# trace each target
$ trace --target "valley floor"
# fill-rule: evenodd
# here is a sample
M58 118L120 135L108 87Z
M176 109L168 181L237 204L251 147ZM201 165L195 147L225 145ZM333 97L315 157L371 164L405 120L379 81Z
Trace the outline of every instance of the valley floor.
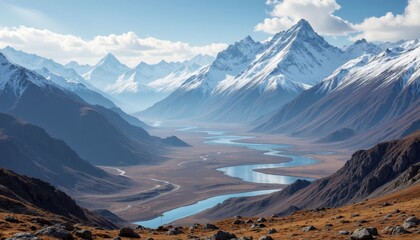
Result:
M294 147L286 151L313 157L319 160L316 164L290 168L258 170L272 174L281 174L294 176L318 178L326 176L334 172L344 164L343 160L347 160L351 151L343 150L337 150L337 146L331 146L311 143L303 139L297 139L276 135L260 135L246 132L244 127L232 125L192 125L198 128L182 131L178 130L184 125L177 123L171 123L173 127L162 127L151 130L151 134L158 136L165 136L176 135L193 147L185 148L174 148L166 154L166 161L153 165L144 165L114 168L104 167L103 169L114 174L129 178L135 181L135 186L114 195L104 195L72 194L83 206L92 209L106 208L130 221L146 220L158 216L164 212L178 207L192 204L200 200L219 195L257 190L276 189L284 187L278 184L260 184L245 182L237 178L228 177L215 169L220 167L262 163L278 163L289 159L264 155L259 151L251 150L242 147L230 146L211 145L204 143L207 133L200 132L200 130L220 130L227 131L233 135L248 135L257 137L245 141L256 143L271 143L290 144ZM328 153L328 155L318 154L315 153Z

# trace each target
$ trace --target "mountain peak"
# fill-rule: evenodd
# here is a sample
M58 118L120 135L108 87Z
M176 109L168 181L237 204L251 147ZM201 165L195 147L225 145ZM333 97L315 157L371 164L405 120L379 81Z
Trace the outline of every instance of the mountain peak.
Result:
M252 37L248 35L238 43L252 43L252 44L256 42L251 38Z
M300 19L290 30L292 31L296 31L300 33L305 33L306 35L315 33L315 32L309 22L304 19Z
M355 45L360 44L366 44L367 43L366 39L363 38L358 40L354 43Z
M107 53L99 62L97 65L110 64L121 64L119 60L111 53Z
M310 23L306 20L304 19L300 19L296 24L296 25L301 26L311 27Z
M158 64L161 65L165 65L169 63L167 62L166 61L162 59Z
M352 59L362 55L365 54L379 54L382 50L380 47L372 43L365 41L367 40L363 38L358 40L351 45L346 48L345 52L347 55L348 59Z
M12 51L16 51L14 48L8 45L7 46L3 48L3 50Z
M303 19L299 20L295 25L295 27L297 27L308 30L314 31L311 25L307 20Z

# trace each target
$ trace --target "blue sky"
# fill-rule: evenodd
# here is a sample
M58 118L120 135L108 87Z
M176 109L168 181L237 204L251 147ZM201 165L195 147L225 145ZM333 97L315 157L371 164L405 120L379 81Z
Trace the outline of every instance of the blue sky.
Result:
M149 0L42 0L35 1L23 0L0 0L0 27L9 29L14 27L23 26L40 30L45 29L55 34L70 35L88 41L100 35L107 36L112 34L121 35L132 31L140 40L149 37L161 40L167 40L173 42L179 41L192 46L203 47L212 44L229 44L239 40L248 35L260 41L270 37L273 32L286 29L299 18L311 15L311 9L306 12L293 11L299 8L299 5L291 6L297 2L304 2L310 0L284 0L280 1L270 0ZM324 6L317 8L321 14L329 14L334 7L332 14L342 22L336 23L327 21L336 21L326 19L324 23L316 21L319 16L313 16L314 21L309 21L330 43L340 46L351 43L352 38L365 37L369 40L376 41L374 32L369 32L364 29L371 29L371 26L363 26L364 20L369 17L376 17L378 22L388 11L395 15L403 14L408 4L408 0L312 0L323 2ZM282 12L274 12L277 5L279 9L286 9L295 15L287 16ZM273 25L261 24L264 19L273 20ZM221 45L207 52L213 55ZM397 40L388 34L385 40ZM329 26L338 28L331 31L326 30ZM9 40L3 40L3 45L7 43L13 45ZM0 31L0 47L2 47L2 37ZM355 28L354 32L350 32L348 28ZM87 62L94 61L93 55ZM98 51L97 58L104 50ZM258 23L262 25L256 31ZM196 52L192 51L186 57Z
M0 26L11 26L24 25L29 27L46 28L55 32L73 34L86 38L90 38L96 35L121 34L132 30L140 37L152 36L157 38L178 41L188 42L192 44L206 44L216 42L231 43L249 35L261 40L269 35L259 32L254 32L254 27L267 16L272 6L266 5L264 0L144 0L137 1L133 0L73 0L69 1L45 0L30 1L26 0L10 0L5 2L17 6L38 11L48 17L51 22L42 19L38 21L22 17L10 11L0 11ZM364 18L372 16L382 16L387 12L402 13L407 4L407 0L337 0L342 8L336 12L336 15L356 23L362 22Z

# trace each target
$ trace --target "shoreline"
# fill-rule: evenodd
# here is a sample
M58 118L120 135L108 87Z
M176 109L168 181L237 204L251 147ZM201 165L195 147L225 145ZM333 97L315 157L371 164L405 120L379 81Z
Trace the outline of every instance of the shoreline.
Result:
M150 131L155 135L165 136L176 135L191 145L191 148L173 148L164 155L168 160L157 165L140 165L124 167L125 175L136 183L136 187L118 194L120 196L100 196L86 195L80 199L82 203L100 203L97 208L105 208L114 212L129 221L140 221L152 219L167 211L183 206L191 205L197 202L214 196L278 188L282 188L286 185L274 184L262 184L245 182L237 178L229 177L216 169L220 168L240 165L281 163L289 161L289 158L265 155L260 151L247 149L242 147L219 145L211 145L203 143L207 134L202 132L176 131L176 128L156 128ZM319 150L319 146L294 138L276 135L270 135L252 134L256 137L239 142L288 144L293 146L289 149L280 149L286 153L307 153L301 155L316 157L317 163L305 166L275 169L260 169L256 171L271 174L278 174L316 177L317 178L329 175L343 165L345 161L335 160L337 156L344 157L334 149L324 148L323 151L334 150L334 155L317 155L314 150ZM153 187L153 184L146 179L159 179L179 186L178 190L165 192L150 199L129 202L124 205L131 205L126 210L120 200L137 194ZM229 135L237 135L246 136L251 134L239 128L230 130L226 127L214 126L208 126L202 129L227 131Z

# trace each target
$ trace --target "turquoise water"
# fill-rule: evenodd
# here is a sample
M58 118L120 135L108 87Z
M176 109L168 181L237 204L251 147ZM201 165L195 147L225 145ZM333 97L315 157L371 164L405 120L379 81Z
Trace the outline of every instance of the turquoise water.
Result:
M264 183L289 184L302 177L266 174L254 171L256 169L288 167L300 166L314 164L317 160L301 156L284 154L282 150L292 147L290 145L284 144L247 143L239 141L254 138L249 136L240 136L226 135L227 131L217 131L197 130L197 127L184 127L176 131L190 131L206 133L209 135L204 142L208 144L219 145L225 145L241 147L264 152L262 154L266 155L284 157L290 158L290 161L281 163L242 165L238 166L225 167L216 169L231 177L236 177L249 182ZM212 207L230 198L236 197L253 196L267 194L280 190L278 189L270 189L272 190L253 191L240 193L221 195L202 200L194 204L173 209L164 213L162 217L157 217L153 219L145 221L139 221L134 223L147 227L155 228L163 224L167 224L176 220L190 216ZM303 179L314 180L308 177Z
M230 198L237 197L255 196L268 194L279 190L277 189L275 190L267 190L247 192L241 193L221 195L202 200L194 204L177 208L169 211L165 212L162 217L157 217L153 219L145 221L140 221L134 223L140 225L147 227L156 228L162 224L166 224L182 218L190 216L210 208Z
M207 137L205 143L217 145L226 145L242 147L253 150L262 151L264 155L276 156L289 158L291 160L287 162L268 164L259 164L245 165L225 167L216 169L231 177L236 177L248 182L261 183L290 184L297 180L303 177L294 176L276 175L263 173L254 171L254 170L259 169L277 168L286 167L293 167L314 164L316 160L308 157L284 154L281 149L286 149L292 146L285 144L274 144L254 143L238 142L241 140L250 139L254 137L221 135L219 136L215 136ZM312 178L303 178L304 179L312 181Z

